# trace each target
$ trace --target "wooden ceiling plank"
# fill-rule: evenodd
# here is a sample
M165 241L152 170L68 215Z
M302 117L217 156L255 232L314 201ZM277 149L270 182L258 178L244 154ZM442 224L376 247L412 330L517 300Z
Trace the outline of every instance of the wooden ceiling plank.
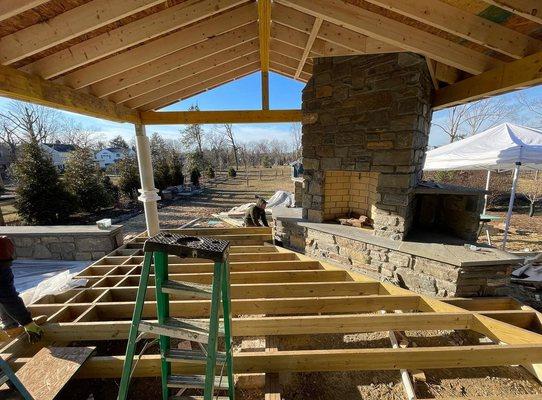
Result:
M0 95L17 100L25 101L103 119L119 122L124 122L139 123L139 117L137 111L129 109L121 105L117 105L107 100L97 98L93 96L43 79L37 76L28 74L7 66L0 66Z
M437 0L418 0L414 2L399 0L367 0L368 2L434 27L487 47L517 59L542 50L542 42L482 17L470 13L461 9Z
M542 24L542 3L538 0L481 0L487 3L498 7L540 24Z
M297 79L300 75L303 69L304 69L305 63L316 39L321 26L323 22L323 18L316 18L314 22L313 26L309 35L307 41L304 51L298 66L295 73L294 78Z
M288 56L272 51L271 54L271 60L275 63L291 68L297 71L300 62L300 58L292 58ZM312 75L312 65L308 64L304 64L303 68L299 73L303 72Z
M173 77L170 77L170 82L157 88L128 101L124 104L130 108L138 108L159 99L163 97L165 93L169 93L189 88L212 78L242 67L257 61L259 56L257 48L253 48L249 54L243 54L235 58L228 60L224 60L224 62L210 68L204 68L197 70L187 76L183 70L174 71Z
M0 0L0 21L2 21L17 15L48 2L50 0Z
M94 0L60 14L44 22L32 25L7 36L0 38L0 63L5 65L13 63L94 30L131 15L147 9L163 2L163 0L129 0L123 1L101 0Z
M252 23L216 36L202 42L179 50L165 56L100 81L90 86L90 91L99 97L104 97L120 91L125 90L144 81L197 61L210 55L226 50L232 49L238 45L258 38L257 22Z
M438 61L442 62L471 73L477 74L502 64L502 62L466 47L383 16L356 6L337 0L276 0L277 2L328 21L354 31L402 48L408 51L420 53Z
M183 66L152 78L145 80L138 84L122 90L108 97L112 102L119 103L136 99L141 96L160 89L170 84L200 73L212 68L225 64L232 60L252 53L258 51L258 45L256 39L255 41L242 43L240 45L215 53L209 54L208 57L202 58L197 61Z
M433 108L438 109L445 108L499 94L525 87L533 86L542 83L542 52L540 52L503 65L479 75L465 79L436 91L433 102Z
M173 102L185 99L202 92L247 75L260 69L259 55L255 62L235 70L228 70L223 67L221 71L227 71L221 75L217 75L207 80L201 81L196 85L189 88L179 88L178 86L176 91L169 93L164 92L162 97L140 108L141 111L146 111L159 109Z
M300 76L296 79L295 76L296 69L295 68L291 68L275 62L272 59L270 63L270 68L272 71L289 78L298 80L299 81L306 82L310 79L310 75L306 74L307 73L302 72Z
M206 40L209 38L251 23L255 17L254 4L249 4L238 9L219 15L158 39L147 43L73 72L63 77L62 81L71 87L78 89L85 87L104 79L155 60L184 48ZM215 9L210 7L210 11Z
M296 47L272 38L270 48L271 52L279 54L286 56L295 60L300 60L303 54L303 50ZM307 64L312 64L311 58L307 59Z
M36 61L22 68L26 72L37 74L47 79L55 78L74 69L93 62L130 47L149 40L177 29L220 11L243 3L247 0L221 0L217 1L207 0L202 2L198 0L189 0L182 3L127 24L123 26L77 44Z

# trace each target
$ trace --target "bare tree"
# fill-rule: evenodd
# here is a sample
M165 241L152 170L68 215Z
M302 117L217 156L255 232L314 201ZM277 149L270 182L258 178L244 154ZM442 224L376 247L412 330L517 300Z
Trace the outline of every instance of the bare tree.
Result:
M441 122L438 118L433 120L433 124L443 130L449 138L450 142L453 142L475 134L483 129L487 129L500 123L505 122L510 115L510 111L502 100L496 99L485 99L476 102L460 105L446 110L444 117Z
M186 146L191 148L195 146L198 153L202 155L203 153L203 147L205 134L201 125L199 124L191 124L186 127L181 133L181 142ZM189 108L189 111L199 111L199 107L196 105L194 105Z
M226 140L223 133L219 132L215 130L206 135L206 138L211 156L212 163L215 167L220 169L224 167L227 162L228 155L226 149Z
M542 182L538 179L537 174L532 173L530 177L524 177L518 180L518 187L519 185L518 191L520 192L528 199L530 203L529 216L531 217L534 215L536 202L542 200Z
M227 141L228 141L232 148L233 153L236 166L236 170L239 170L239 166L238 149L235 139L233 131L233 127L232 124L224 124L223 127L223 134L224 134Z
M290 131L292 136L292 149L295 158L300 158L302 154L302 124L298 122L294 122L296 123L292 123L290 127Z
M93 150L98 150L99 145L100 135L95 131L91 129L83 127L80 123L76 123L73 119L65 119L59 129L58 137L62 142L73 145L80 148L87 148Z
M0 139L9 146L14 157L17 144L25 142L34 141L41 143L53 140L59 131L59 121L62 119L59 112L39 105L13 101L8 106L4 111L0 112L0 126L2 130L0 133Z
M523 106L529 111L530 111L528 120L529 119L528 123L532 124L537 128L542 128L542 100L538 98L529 98L522 93L518 93L517 96L518 103Z

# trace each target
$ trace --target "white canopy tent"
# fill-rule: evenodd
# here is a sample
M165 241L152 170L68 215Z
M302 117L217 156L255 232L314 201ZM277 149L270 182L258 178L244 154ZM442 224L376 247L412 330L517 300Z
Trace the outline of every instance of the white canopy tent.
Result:
M535 129L506 123L497 126L467 138L438 148L427 152L424 170L428 171L443 170L488 170L486 185L486 191L489 187L490 171L514 170L509 206L505 222L503 242L502 246L504 250L506 245L520 168L535 169L542 170L542 131ZM487 204L487 195L484 211Z

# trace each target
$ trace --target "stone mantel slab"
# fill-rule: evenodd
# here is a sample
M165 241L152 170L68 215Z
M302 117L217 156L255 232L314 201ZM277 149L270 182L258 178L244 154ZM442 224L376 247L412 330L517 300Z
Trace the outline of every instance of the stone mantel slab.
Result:
M483 248L482 252L466 249L463 244L444 235L436 235L432 233L427 235L419 234L414 238L403 241L398 241L376 236L370 231L354 227L335 224L311 222L301 218L301 208L273 208L273 218L298 225L305 228L311 229L386 248L407 254L426 258L460 267L470 267L519 264L522 259L512 254L494 248L479 246Z

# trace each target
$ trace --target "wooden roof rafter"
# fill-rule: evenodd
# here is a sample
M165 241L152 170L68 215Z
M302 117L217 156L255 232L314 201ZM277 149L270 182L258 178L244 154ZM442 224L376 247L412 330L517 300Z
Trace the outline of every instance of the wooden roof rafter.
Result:
M8 19L47 2L48 0L19 0L15 1L11 0L0 0L0 21Z

